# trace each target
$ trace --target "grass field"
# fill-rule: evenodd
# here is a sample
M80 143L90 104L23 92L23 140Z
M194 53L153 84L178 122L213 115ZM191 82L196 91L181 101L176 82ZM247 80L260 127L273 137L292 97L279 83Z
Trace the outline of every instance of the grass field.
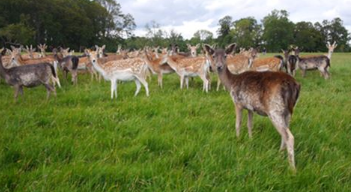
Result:
M79 76L77 88L61 79L63 88L57 90L57 97L46 101L46 91L44 87L24 90L24 97L20 97L16 104L13 99L13 88L0 81L0 191L351 191L351 54L335 53L332 58L331 79L326 81L316 71L307 73L307 78L302 78L299 70L296 77L302 85L301 94L292 119L291 130L295 137L295 153L297 172L292 172L289 167L286 152L279 152L280 137L268 118L254 115L253 139L248 139L246 124L246 111L240 138L235 137L235 116L233 104L228 93L222 90L218 92L214 91L216 77L212 82L212 90L207 94L202 91L202 82L198 79L190 83L190 90L180 90L178 77L174 74L165 76L163 89L158 88L156 76L149 83L150 97L146 97L144 88L137 97L133 97L135 86L133 82L118 84L118 100L110 100L110 82L90 82L90 78L87 74Z

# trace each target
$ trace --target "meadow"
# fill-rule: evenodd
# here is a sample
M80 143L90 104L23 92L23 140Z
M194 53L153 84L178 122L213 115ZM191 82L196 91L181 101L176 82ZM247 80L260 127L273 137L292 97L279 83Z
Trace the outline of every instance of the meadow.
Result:
M246 111L240 138L235 137L235 114L233 104L228 92L221 90L215 92L216 76L212 75L212 90L207 94L202 91L202 81L197 78L190 82L189 90L179 90L179 77L174 74L165 76L162 90L157 85L157 80L155 76L149 81L150 97L146 97L143 87L138 97L133 97L135 89L134 82L118 84L118 99L110 100L110 82L91 82L88 74L78 75L78 86L72 85L61 77L62 89L57 89L57 97L52 97L46 102L46 91L43 86L24 90L24 97L20 96L15 104L13 97L13 88L6 85L2 79L0 85L0 191L351 191L351 111L351 53L333 53L331 65L331 79L325 81L317 71L307 73L307 78L302 78L299 70L295 78L302 86L299 101L295 109L290 128L295 137L295 154L297 170L295 174L289 167L286 152L279 152L280 137L268 118L254 115L253 139L249 139L246 124Z

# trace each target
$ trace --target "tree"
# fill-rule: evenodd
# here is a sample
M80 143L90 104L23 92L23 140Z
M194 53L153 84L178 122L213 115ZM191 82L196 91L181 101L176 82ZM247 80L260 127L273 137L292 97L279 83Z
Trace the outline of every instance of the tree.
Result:
M348 43L351 39L351 37L347 30L343 25L343 21L339 18L335 18L335 19L329 22L330 21L325 20L321 23L323 23L322 31L323 29L325 36L325 43L328 41L332 43L332 42L336 41L338 43L338 47L337 50L344 51L345 51L349 50L350 46L349 47Z
M218 24L220 27L217 32L218 34L218 42L220 46L224 46L228 44L232 43L232 38L230 34L231 27L232 23L232 17L230 16L226 16L221 19L220 19Z
M197 38L202 42L208 42L212 41L213 37L213 33L207 30L197 30L199 31L195 32L193 36L195 37L193 38Z
M263 35L262 37L265 43L268 50L277 52L281 50L282 49L286 49L293 41L293 37L294 23L290 22L288 18L288 12L284 10L279 11L277 10L273 10L268 16L264 17L262 21L264 29L263 31Z
M234 28L231 31L234 40L239 46L244 47L255 47L259 45L260 45L261 33L262 30L261 27L253 17L246 17L248 18L244 18L234 21L233 24Z
M317 50L321 51L325 49L325 43L321 43L324 44L322 50L318 50L321 48L320 46L320 42L324 42L323 35L317 30L315 28L311 22L306 22L302 21L295 24L294 33L294 44L299 46L303 48L303 51L307 51L310 52L315 51Z

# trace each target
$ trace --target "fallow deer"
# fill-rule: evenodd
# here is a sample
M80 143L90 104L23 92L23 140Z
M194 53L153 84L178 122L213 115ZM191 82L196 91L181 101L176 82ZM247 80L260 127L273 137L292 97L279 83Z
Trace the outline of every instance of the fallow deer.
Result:
M297 46L294 50L296 56L298 61L298 67L301 71L302 69L302 76L305 77L306 75L306 71L309 70L319 70L321 75L326 79L328 79L330 76L329 70L330 66L330 59L326 56L324 55L316 56L300 57L299 55L300 51Z
M239 137L243 109L248 110L248 127L249 137L252 137L252 128L253 112L260 114L258 115L268 116L281 136L281 143L280 150L287 148L289 163L295 171L294 145L294 137L289 128L289 123L299 96L300 89L300 85L294 78L287 74L282 72L273 72L269 71L265 72L248 71L237 75L233 74L228 70L226 58L227 54L231 53L237 44L232 44L224 50L222 49L213 50L209 45L205 45L207 52L211 54L213 62L211 66L213 70L218 72L218 74L228 90L235 105L236 117L236 135Z
M11 57L11 62L18 66L25 65L35 64L42 63L49 63L53 65L55 70L56 75L57 73L57 61L54 56L55 55L47 56L42 58L28 59L23 59L21 55L21 46L20 48L16 48L12 46L11 45L12 50Z
M139 93L142 83L145 88L147 97L149 95L148 84L145 79L145 73L147 69L147 66L142 58L135 58L122 60L110 61L102 65L100 63L103 58L98 58L98 53L95 51L88 51L88 55L91 62L96 70L107 80L111 81L111 100L115 96L117 99L117 81L135 81L137 88L135 93L135 97Z
M39 44L37 47L39 48L41 53L41 57L46 57L47 56L46 53L47 45L45 44Z
M72 76L72 83L75 85L77 85L78 77L78 69L79 59L77 56L69 55L68 53L69 47L68 49L62 50L61 49L61 54L55 54L55 58L57 59L59 68L62 70L64 77L67 81L68 73L69 72L71 72Z
M284 59L286 60L284 60L288 74L293 75L291 76L295 76L297 65L297 57L294 55L290 55L291 50L283 50L282 48L283 55L284 53Z
M200 46L200 44L198 44L194 46L193 46L189 44L187 44L187 48L188 48L190 52L190 56L193 57L197 57L197 50Z
M18 66L7 69L3 67L2 60L2 54L0 54L0 76L5 79L6 83L14 87L15 91L14 96L16 102L19 93L23 96L23 87L30 87L28 88L35 87L41 85L45 86L47 90L47 98L48 100L51 92L53 92L56 96L56 91L54 86L50 85L50 80L53 79L58 85L60 88L60 83L58 79L57 75L52 65L48 63L41 63L29 65Z
M185 79L186 83L187 89L189 85L189 77L193 77L198 76L202 79L203 83L203 90L207 92L208 92L209 88L209 80L207 74L210 63L210 61L206 58L208 57L183 57L166 55L162 57L164 58L164 64L167 63L180 77L180 87L182 90L184 81Z
M27 47L23 49L27 52L27 54L22 56L23 58L27 59L40 58L42 57L41 54L34 52L36 51L35 47L34 50L32 45L29 46L31 47L25 46Z
M164 62L164 58L152 59L150 57L146 51L146 50L144 51L145 55L145 63L146 63L153 74L157 74L158 78L158 84L162 89L163 85L163 74L168 74L176 72L167 64L162 64L166 62Z
M334 50L337 46L336 41L333 41L335 42L331 45L329 41L328 41L326 46L328 49L328 53L327 58L328 56L329 60L331 60L332 52L333 54Z

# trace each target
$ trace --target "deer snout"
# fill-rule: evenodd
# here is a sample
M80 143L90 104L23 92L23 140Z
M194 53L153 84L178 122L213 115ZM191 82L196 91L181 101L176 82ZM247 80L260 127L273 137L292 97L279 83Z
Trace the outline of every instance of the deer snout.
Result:
M94 63L97 61L95 59L91 61Z

